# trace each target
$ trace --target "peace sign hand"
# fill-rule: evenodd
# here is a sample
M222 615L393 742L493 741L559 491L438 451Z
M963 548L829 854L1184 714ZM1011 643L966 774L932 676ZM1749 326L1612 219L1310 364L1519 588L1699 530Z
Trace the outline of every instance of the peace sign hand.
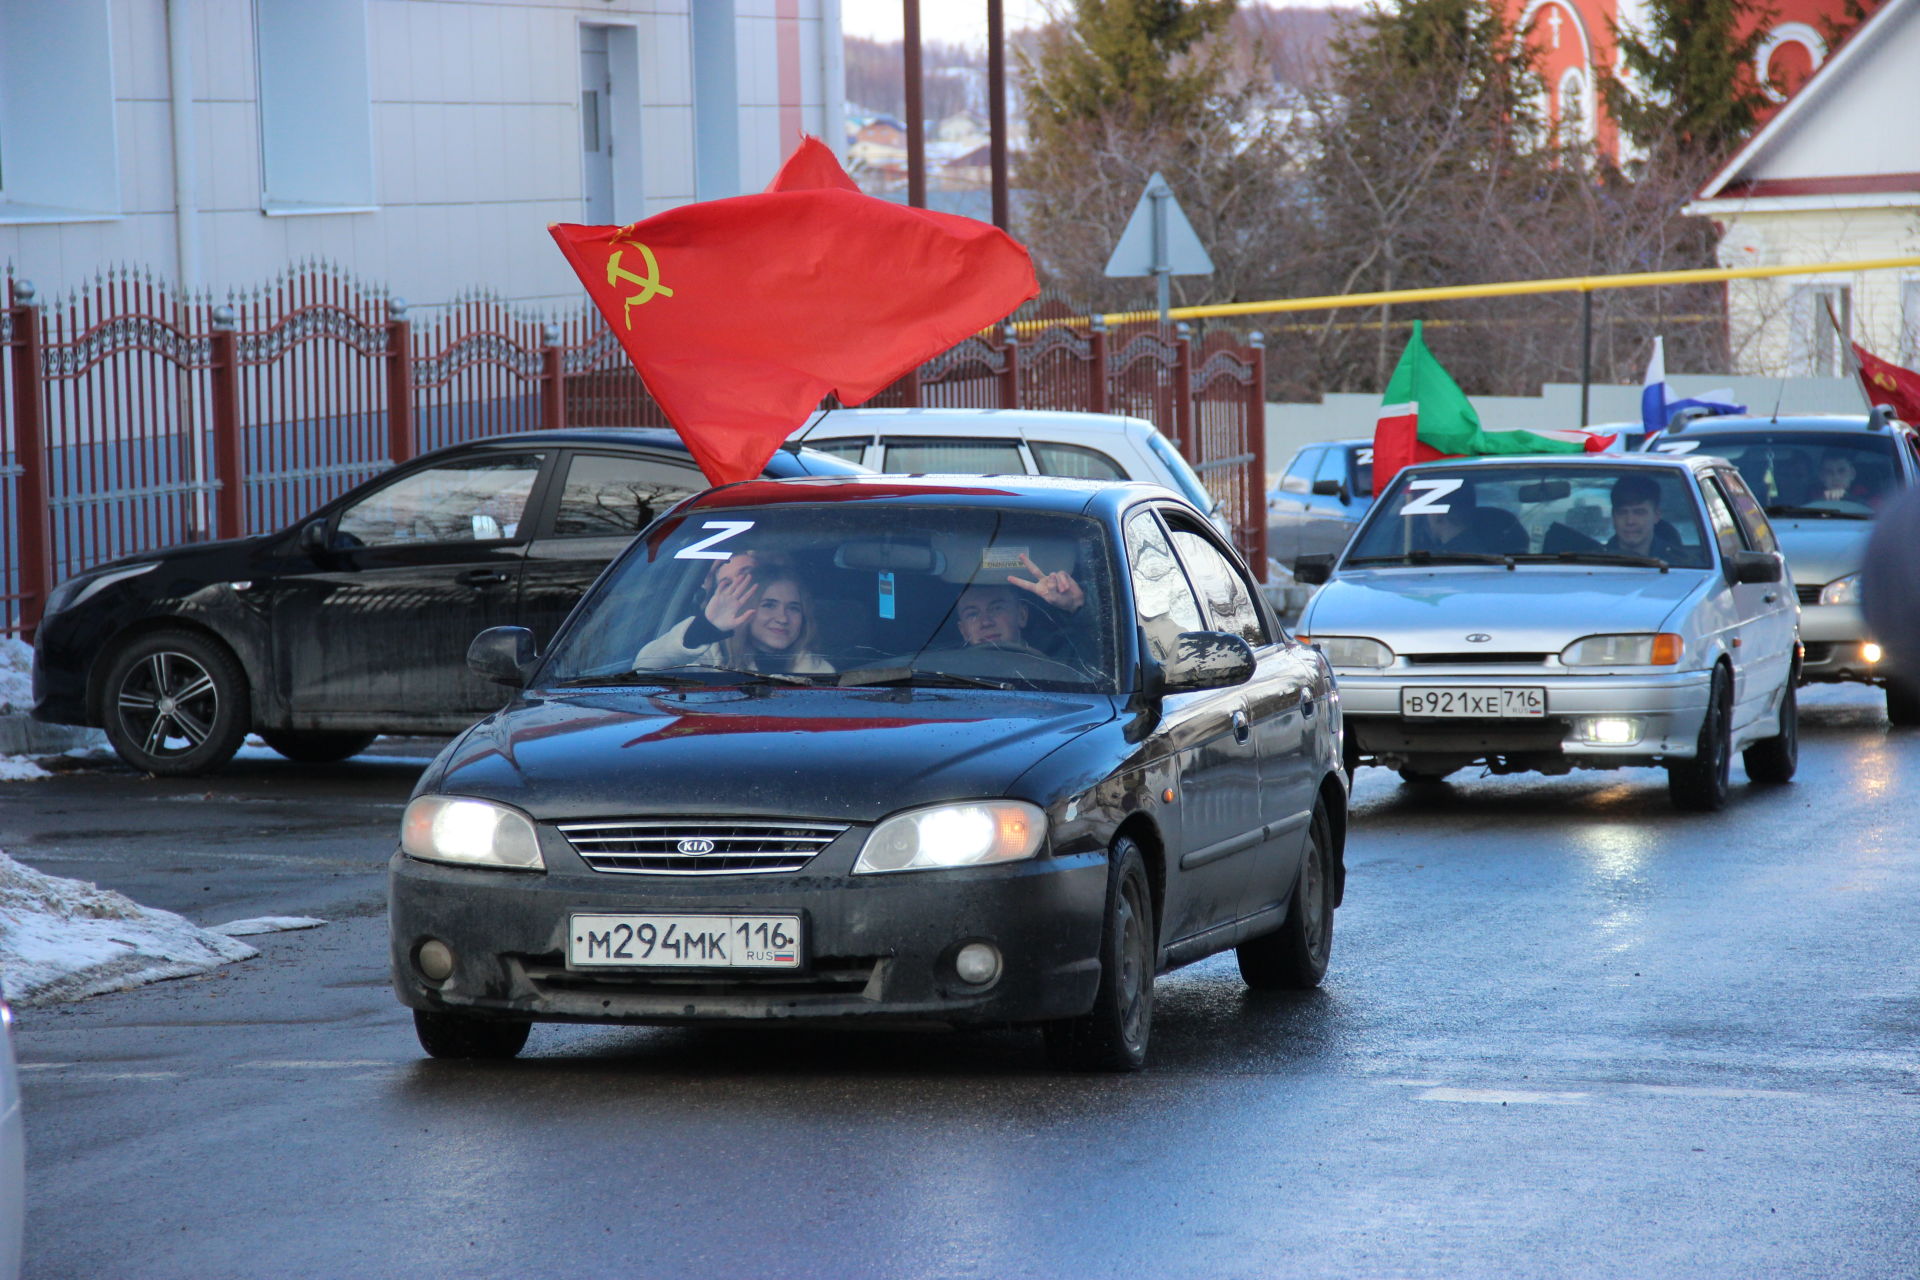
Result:
M1033 594L1044 602L1068 612L1076 611L1085 604L1085 592L1071 575L1064 571L1043 573L1026 552L1021 552L1020 559L1025 569L1034 575L1032 582L1010 574L1006 581Z
M728 580L724 580L716 586L703 611L708 622L720 631L730 632L749 621L757 610L753 601L758 585L750 573L740 573Z

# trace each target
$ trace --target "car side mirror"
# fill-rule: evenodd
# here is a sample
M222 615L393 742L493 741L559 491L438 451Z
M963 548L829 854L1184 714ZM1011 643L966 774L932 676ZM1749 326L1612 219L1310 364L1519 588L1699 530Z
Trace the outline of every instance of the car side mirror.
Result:
M1741 550L1733 553L1728 561L1733 581L1742 584L1763 584L1778 583L1783 579L1781 560L1772 553L1750 550Z
M1189 631L1178 634L1174 655L1161 665L1160 688L1163 694L1230 687L1245 683L1252 678L1257 664L1252 649L1243 638L1229 633L1212 631Z
M1334 559L1333 555L1316 553L1297 557L1293 569L1293 575L1296 582L1305 585L1321 585L1329 580Z
M529 669L537 657L533 634L528 628L513 626L498 626L481 631L472 641L467 653L467 664L472 672L485 680L514 688L524 688Z
M1349 501L1349 497L1346 486L1343 482L1336 479L1321 479L1313 482L1311 491L1316 496L1336 496L1343 504Z
M309 522L301 528L298 537L298 544L301 550L311 555L320 555L328 550L326 531L326 520L318 519Z

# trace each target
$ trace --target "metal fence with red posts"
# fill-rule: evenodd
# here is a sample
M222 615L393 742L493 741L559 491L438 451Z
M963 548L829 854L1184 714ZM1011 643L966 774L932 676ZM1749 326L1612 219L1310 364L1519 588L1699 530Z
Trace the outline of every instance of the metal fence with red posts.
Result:
M218 303L204 293L181 294L142 271L117 269L48 306L11 273L0 321L0 399L6 430L0 462L0 634L31 633L54 584L95 564L172 543L277 530L377 472L424 451L504 432L563 426L668 425L608 329L589 306L558 317L535 317L478 292L417 319L404 302L324 264L309 261L268 286ZM1132 414L1158 424L1221 501L1243 551L1265 576L1264 354L1258 333L1245 347L1223 332L1195 343L1186 327L1133 326L1113 335L1097 320L1053 325L1023 339L1010 325L967 339L881 392L873 405L1059 409Z

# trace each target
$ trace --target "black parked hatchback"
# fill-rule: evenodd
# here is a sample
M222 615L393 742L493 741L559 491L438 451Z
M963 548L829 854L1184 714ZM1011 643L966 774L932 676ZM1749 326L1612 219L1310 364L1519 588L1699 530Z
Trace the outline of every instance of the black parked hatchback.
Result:
M501 704L500 691L469 673L463 658L475 633L492 625L525 625L543 642L632 536L679 500L708 486L677 434L667 430L607 428L516 433L439 450L389 470L280 532L235 540L181 545L100 565L59 585L50 595L35 637L35 719L103 727L118 754L134 768L158 774L194 774L224 765L251 729L290 759L315 763L350 757L380 733L452 733ZM767 463L767 476L841 475L865 470L812 450L781 450Z
M443 750L416 787L389 874L393 984L432 1056L503 1057L518 1053L533 1021L668 1023L739 1019L904 1018L955 1025L1040 1023L1056 1061L1085 1069L1135 1069L1145 1060L1155 972L1233 947L1252 987L1311 987L1324 975L1344 879L1345 793L1337 696L1325 660L1282 632L1238 558L1203 514L1159 486L1015 477L872 477L739 483L700 495L648 529L596 585L543 656L525 631L504 627L475 639L473 667L522 692Z

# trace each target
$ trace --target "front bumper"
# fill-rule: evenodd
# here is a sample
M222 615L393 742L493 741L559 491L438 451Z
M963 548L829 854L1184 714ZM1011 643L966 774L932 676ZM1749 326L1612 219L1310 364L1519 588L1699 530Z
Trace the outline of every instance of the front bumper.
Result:
M1091 1008L1097 986L1108 865L1103 855L1037 859L995 867L853 876L849 871L866 828L855 828L794 874L697 877L596 873L543 833L546 874L475 869L421 862L396 853L390 863L390 951L393 985L401 1002L415 1009L544 1021L678 1023L718 1020L867 1018L953 1024L1014 1023L1079 1015ZM635 911L797 913L804 926L800 970L568 969L567 942L571 914ZM970 986L953 972L954 953L971 941L990 941L1003 956L999 977L986 986ZM429 981L416 963L420 945L432 937L449 945L456 960L451 977Z
M1859 606L1803 604L1801 608L1800 634L1806 650L1799 677L1803 683L1852 681L1878 683L1884 679L1878 658L1868 648L1868 633L1863 614Z
M1368 674L1337 672L1347 730L1354 736L1361 755L1395 767L1440 761L1463 764L1478 760L1519 761L1535 768L1541 761L1563 761L1569 766L1612 767L1694 757L1710 694L1711 673L1570 675L1537 669L1460 673L1456 668ZM1412 687L1469 689L1519 687L1544 689L1547 714L1536 718L1411 718L1400 715L1402 690ZM1626 722L1631 735L1624 740L1596 740L1597 721Z

